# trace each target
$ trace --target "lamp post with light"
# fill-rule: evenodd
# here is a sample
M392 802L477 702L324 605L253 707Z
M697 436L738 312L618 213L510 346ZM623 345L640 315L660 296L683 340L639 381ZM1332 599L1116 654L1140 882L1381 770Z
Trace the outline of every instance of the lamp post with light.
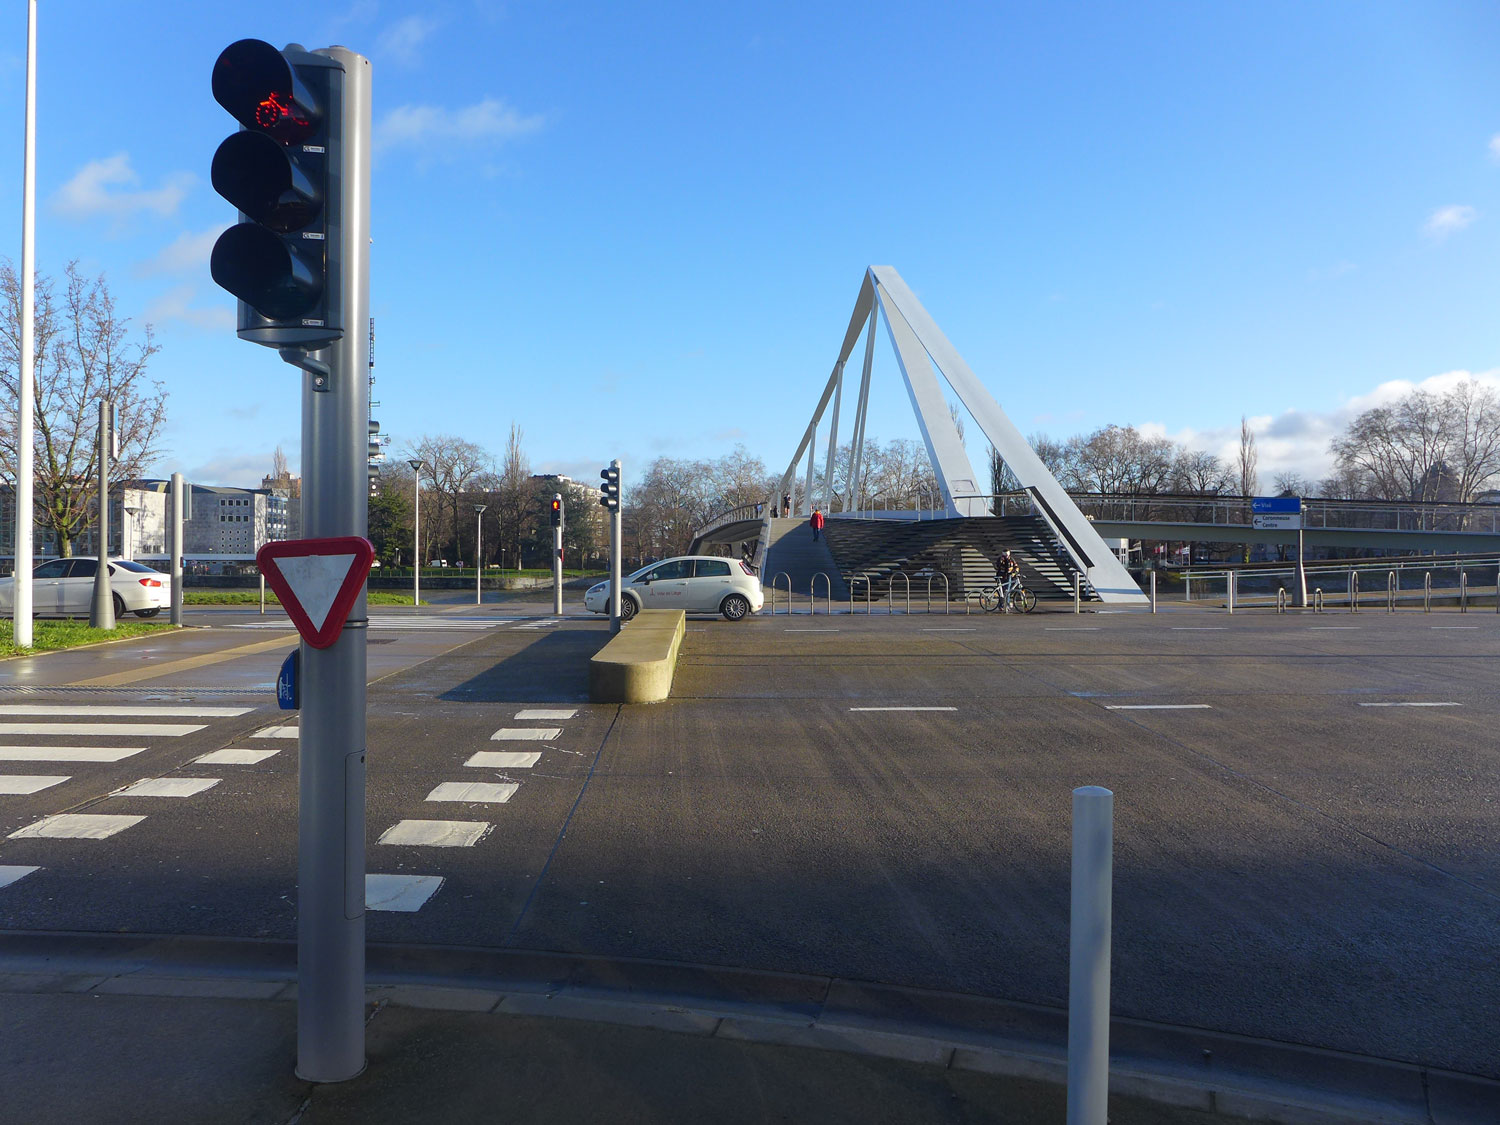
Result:
M420 471L427 463L422 459L410 459L408 463L414 471L414 486L415 490L414 507L414 556L413 601L414 612L419 608L421 552L420 539Z
M483 566L481 545L482 541L482 514L488 506L484 504L474 504L476 515L476 605L481 604L482 576L482 570Z

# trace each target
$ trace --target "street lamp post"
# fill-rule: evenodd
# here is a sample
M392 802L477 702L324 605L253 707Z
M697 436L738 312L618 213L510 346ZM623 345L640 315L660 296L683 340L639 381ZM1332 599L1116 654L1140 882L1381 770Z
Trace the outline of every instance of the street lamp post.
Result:
M407 462L414 470L415 497L414 504L414 558L413 599L414 613L419 607L421 553L420 529L420 471L426 464L422 459L411 459Z
M474 504L476 515L476 605L481 604L482 576L482 553L481 549L482 537L482 514L486 509L488 505L480 504Z
M143 510L140 506L124 506L123 511L126 517L122 522L122 555L125 561L133 561L133 539L138 537L131 535L131 525L136 522L138 517Z

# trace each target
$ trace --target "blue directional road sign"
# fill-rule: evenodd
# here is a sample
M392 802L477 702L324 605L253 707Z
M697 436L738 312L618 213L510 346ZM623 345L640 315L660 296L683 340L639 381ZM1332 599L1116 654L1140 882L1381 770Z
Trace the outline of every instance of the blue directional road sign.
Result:
M1299 514L1302 510L1302 501L1300 497L1254 497L1252 501L1252 512L1256 514Z

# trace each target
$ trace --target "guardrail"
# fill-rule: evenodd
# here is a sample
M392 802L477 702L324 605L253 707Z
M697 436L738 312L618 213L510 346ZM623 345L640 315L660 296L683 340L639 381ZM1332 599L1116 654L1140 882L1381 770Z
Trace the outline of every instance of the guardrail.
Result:
M1439 597L1454 598L1459 612L1468 613L1471 599L1469 573L1478 570L1494 573L1496 586L1496 612L1500 614L1500 559L1481 562L1462 562L1451 566L1435 567L1418 562L1384 563L1368 562L1359 566L1309 568L1307 573L1310 597L1315 612L1322 612L1327 596L1327 579L1343 580L1342 601L1352 613L1361 610L1363 576L1378 578L1380 572L1386 574L1385 601L1387 612L1396 612L1406 591L1417 594L1412 588L1403 586L1402 579L1408 572L1420 572L1422 576L1420 591L1423 612L1430 613L1435 589ZM1185 601L1193 603L1192 584L1218 586L1223 592L1225 608L1232 614L1236 608L1247 608L1238 587L1241 582L1252 582L1265 588L1251 593L1251 597L1274 597L1279 607L1287 585L1276 580L1288 579L1295 585L1296 569L1291 567L1277 569L1201 571L1185 575ZM1435 587L1433 577L1444 572L1453 574L1452 583ZM1321 580L1323 585L1314 585L1314 580ZM1266 584L1278 582L1273 589ZM1198 601L1206 597L1200 592Z

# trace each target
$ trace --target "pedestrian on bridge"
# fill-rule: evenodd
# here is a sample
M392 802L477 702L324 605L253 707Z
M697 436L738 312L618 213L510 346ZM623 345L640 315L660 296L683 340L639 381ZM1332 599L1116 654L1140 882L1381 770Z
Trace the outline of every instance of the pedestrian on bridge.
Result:
M815 506L809 521L812 531L812 537L815 542L819 540L824 526L824 517L819 507Z

